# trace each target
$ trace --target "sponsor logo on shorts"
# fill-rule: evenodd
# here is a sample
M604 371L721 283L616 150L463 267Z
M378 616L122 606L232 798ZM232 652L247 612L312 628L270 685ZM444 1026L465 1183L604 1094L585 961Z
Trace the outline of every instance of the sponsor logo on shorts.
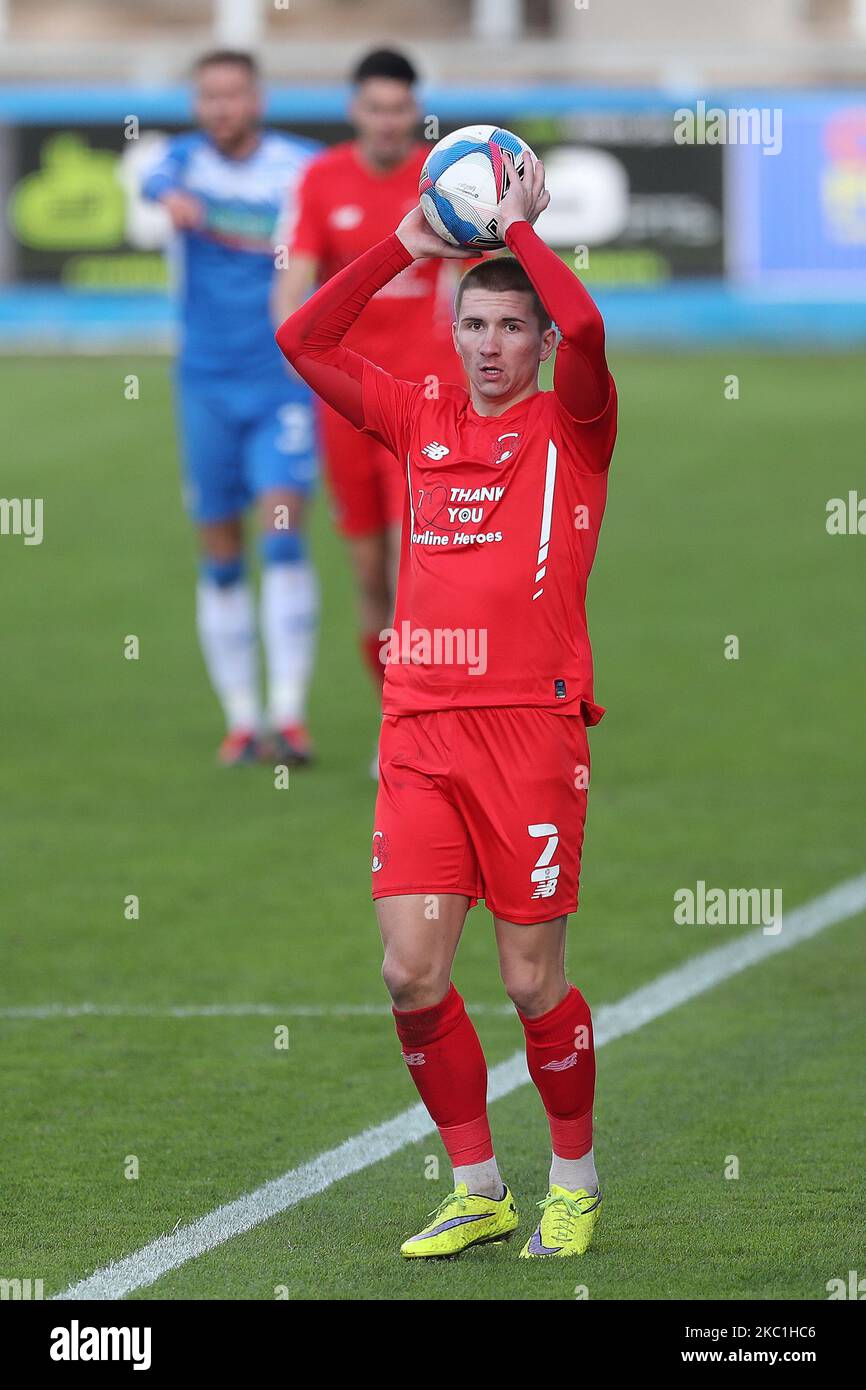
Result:
M424 1052L417 1052L413 1053L401 1053L408 1066L420 1066L425 1064L426 1058Z

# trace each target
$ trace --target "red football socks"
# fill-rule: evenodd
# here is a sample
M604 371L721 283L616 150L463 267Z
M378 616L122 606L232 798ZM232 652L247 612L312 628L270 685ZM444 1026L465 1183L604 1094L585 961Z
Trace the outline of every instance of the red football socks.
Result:
M517 1010L525 1031L527 1063L531 1077L539 1092L548 1118L553 1153L564 1159L579 1159L592 1148L592 1112L596 1071L590 1010L580 991L572 985L564 999L551 1010L537 1018L530 1018Z
M463 999L452 984L443 1000L430 1007L407 1011L392 1008L402 1052L422 1101L438 1129L454 1168L483 1163L493 1158L493 1151L487 1114L487 1068L481 1045L474 1027L465 1010Z

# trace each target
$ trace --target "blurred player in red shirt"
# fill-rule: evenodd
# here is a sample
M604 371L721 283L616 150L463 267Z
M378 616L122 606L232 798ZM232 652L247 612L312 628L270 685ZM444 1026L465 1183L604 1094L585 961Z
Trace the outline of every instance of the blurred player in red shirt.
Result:
M510 181L498 210L498 234L512 254L473 266L459 284L454 335L470 385L445 387L431 400L422 386L389 374L347 346L353 325L374 294L420 260L462 252L441 242L416 206L391 234L328 282L281 326L276 341L301 377L353 424L384 443L402 462L406 483L396 610L384 685L379 784L373 835L372 888L385 950L384 971L404 1060L453 1164L455 1185L427 1226L400 1247L406 1258L453 1256L475 1243L506 1238L519 1224L513 1199L499 1172L487 1115L487 1074L483 1049L450 974L468 908L482 896L493 915L500 973L525 1031L527 1065L549 1120L552 1160L541 1220L520 1254L526 1258L581 1256L591 1243L602 1200L593 1153L594 1052L590 1006L565 974L566 922L577 903L589 769L587 730L604 712L596 703L584 598L602 521L617 420L617 395L607 364L602 316L574 273L534 232L532 224L549 201L541 165L528 160L521 180L510 155L502 153ZM556 349L552 391L538 390L539 367Z
M417 72L403 55L383 49L365 56L353 73L354 95L350 112L357 139L333 147L310 162L300 187L287 267L278 284L278 304L283 318L300 306L314 282L323 283L388 234L418 201L419 174L430 147L415 139L420 116L414 93ZM360 432L324 403L321 416L325 463L335 522L348 544L358 592L362 649L367 665L380 688L383 676L380 633L390 625L393 612L405 480L400 463L378 442ZM440 382L459 384L465 380L451 337L453 295L458 278L453 262L430 259L413 263L376 295L347 336L347 344L381 367L405 379L425 383L433 396Z

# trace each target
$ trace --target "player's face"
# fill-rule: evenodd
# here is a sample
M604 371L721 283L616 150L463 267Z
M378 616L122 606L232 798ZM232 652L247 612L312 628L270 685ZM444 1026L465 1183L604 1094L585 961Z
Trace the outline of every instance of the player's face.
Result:
M505 407L536 389L539 364L550 356L555 342L555 333L551 328L543 332L534 313L531 297L522 291L493 291L472 288L465 291L461 300L460 317L453 330L455 346L473 389L473 395L490 405Z
M217 63L205 67L198 76L196 86L196 114L199 125L213 140L220 149L229 153L244 144L257 128L261 118L260 90L256 81L242 65L235 63Z
M401 163L408 154L413 142L419 115L412 89L407 83L389 78L369 78L358 85L351 109L351 117L365 157L373 164L384 168Z

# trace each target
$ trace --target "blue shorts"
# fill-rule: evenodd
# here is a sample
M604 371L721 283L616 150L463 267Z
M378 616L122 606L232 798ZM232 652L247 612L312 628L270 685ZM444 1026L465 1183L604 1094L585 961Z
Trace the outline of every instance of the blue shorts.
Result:
M178 370L174 382L184 465L184 502L192 518L199 523L215 522L240 515L255 498L268 490L286 488L306 494L312 490L317 476L316 430L312 394L302 382L293 381L279 364L274 372L243 373Z

